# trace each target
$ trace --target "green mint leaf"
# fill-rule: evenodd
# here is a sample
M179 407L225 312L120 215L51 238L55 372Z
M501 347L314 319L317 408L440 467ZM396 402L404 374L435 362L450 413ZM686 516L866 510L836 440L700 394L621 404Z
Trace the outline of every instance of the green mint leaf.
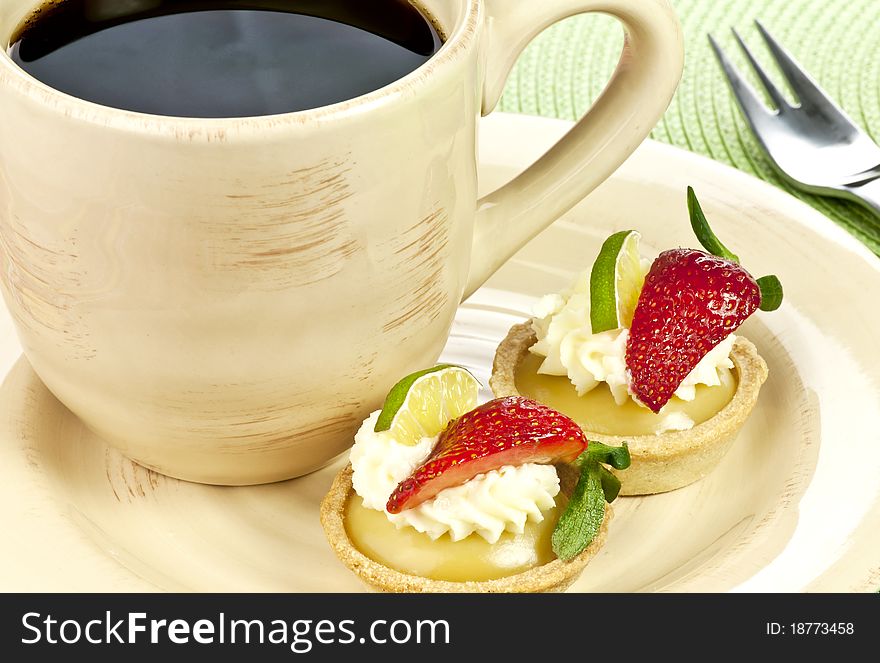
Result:
M783 298L783 289L780 280L774 275L769 275L756 279L761 293L760 309L763 311L772 311L778 309L782 302Z
M606 502L610 503L614 501L619 494L621 487L621 481L611 472L605 467L600 465L600 479L604 496Z
M691 226L700 244L710 253L716 256L739 263L739 257L733 253L724 246L711 229L698 201L692 187L687 186L687 202Z
M565 510L559 519L551 537L552 550L560 560L567 561L577 556L589 545L600 530L604 518L605 506L605 494L602 487L601 468L598 462L588 460L582 466L579 480L570 498Z
M631 458L628 449L628 445L624 442L622 446L618 447L613 447L599 442L589 441L586 453L586 457L597 462L609 465L614 468L620 470L628 468L631 463Z

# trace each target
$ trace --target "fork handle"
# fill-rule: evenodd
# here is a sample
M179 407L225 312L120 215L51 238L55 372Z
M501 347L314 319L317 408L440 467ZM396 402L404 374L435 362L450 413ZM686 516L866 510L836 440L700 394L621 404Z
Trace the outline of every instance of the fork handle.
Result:
M880 215L880 178L876 178L865 182L856 186L848 186L844 189L850 194L850 197L866 206L876 214Z

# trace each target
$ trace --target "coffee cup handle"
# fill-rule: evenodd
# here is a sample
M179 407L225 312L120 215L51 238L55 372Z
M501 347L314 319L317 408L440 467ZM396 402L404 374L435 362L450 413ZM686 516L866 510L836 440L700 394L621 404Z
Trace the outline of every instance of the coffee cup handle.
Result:
M545 28L566 17L587 12L599 12L612 15L624 25L625 41L619 64L604 91L581 120L539 160L507 184L478 201L471 265L463 299L469 296L509 259L517 250L571 208L610 175L646 137L667 108L681 76L683 64L683 46L680 26L668 0L521 0L484 0L488 33L488 49L482 114L487 115L496 105L513 64L526 45Z

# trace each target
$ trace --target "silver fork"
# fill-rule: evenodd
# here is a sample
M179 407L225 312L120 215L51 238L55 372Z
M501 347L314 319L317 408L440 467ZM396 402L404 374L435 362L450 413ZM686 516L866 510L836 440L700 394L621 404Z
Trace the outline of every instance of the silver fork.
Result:
M880 215L880 147L847 116L757 20L756 25L771 53L799 101L796 106L788 103L735 29L733 34L776 108L767 108L710 34L708 37L743 114L759 142L782 177L796 187L812 193L853 199Z

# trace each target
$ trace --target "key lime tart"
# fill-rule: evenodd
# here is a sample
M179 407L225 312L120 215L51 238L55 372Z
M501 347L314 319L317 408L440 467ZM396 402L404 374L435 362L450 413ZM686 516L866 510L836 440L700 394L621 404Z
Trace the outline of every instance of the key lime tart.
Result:
M457 366L441 365L405 377L391 389L381 410L369 415L356 435L349 463L336 477L321 506L321 521L331 546L342 562L372 589L391 592L530 592L563 591L574 581L603 544L611 514L609 504L619 493L620 482L608 468L626 469L630 458L625 444L615 448L588 441L582 429L573 420L547 406L521 396L501 398L478 405L479 384L469 371Z
M490 384L496 397L519 395L539 401L575 419L588 438L608 445L629 444L632 466L620 476L623 495L653 494L677 489L703 478L719 463L751 412L768 373L766 364L750 341L733 333L758 308L769 312L781 305L782 287L775 275L754 279L712 232L692 189L688 187L688 207L693 230L706 251L679 248L662 252L653 262L643 259L638 250L639 232L625 231L612 235L604 243L591 270L580 275L568 290L541 298L530 321L513 326L497 350Z

